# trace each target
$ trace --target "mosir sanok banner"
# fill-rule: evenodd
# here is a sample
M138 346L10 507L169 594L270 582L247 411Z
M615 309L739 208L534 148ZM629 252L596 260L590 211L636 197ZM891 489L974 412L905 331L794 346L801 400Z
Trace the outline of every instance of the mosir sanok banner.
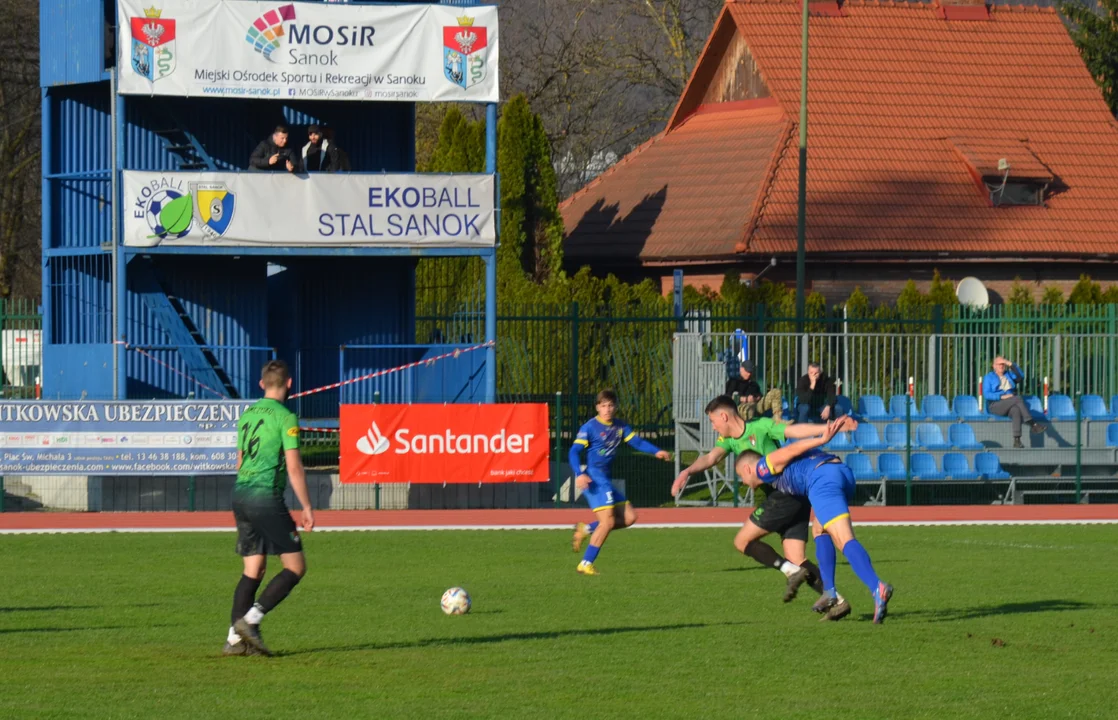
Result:
M548 457L549 443L548 406L544 404L424 405L341 405L340 470L342 483L432 483L547 482L549 478Z

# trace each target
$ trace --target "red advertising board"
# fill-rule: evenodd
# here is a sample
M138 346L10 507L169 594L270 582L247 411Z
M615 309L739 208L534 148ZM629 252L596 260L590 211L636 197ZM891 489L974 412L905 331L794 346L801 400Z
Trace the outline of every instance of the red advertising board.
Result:
M342 483L403 483L548 482L549 445L548 406L544 404L493 404L383 405L341 405L340 474Z

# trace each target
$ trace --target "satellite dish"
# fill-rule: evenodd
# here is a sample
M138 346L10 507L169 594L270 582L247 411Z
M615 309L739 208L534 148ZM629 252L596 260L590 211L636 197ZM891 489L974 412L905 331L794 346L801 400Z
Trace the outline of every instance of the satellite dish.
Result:
M974 277L966 277L961 280L958 285L956 291L956 295L960 304L967 305L977 308L986 308L989 304L989 295L987 289L981 281Z

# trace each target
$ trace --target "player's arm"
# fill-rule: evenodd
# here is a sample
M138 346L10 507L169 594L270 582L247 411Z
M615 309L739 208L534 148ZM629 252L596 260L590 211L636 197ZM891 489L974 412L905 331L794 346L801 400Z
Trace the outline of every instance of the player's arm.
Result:
M799 423L792 425L783 425L783 433L786 439L802 440L821 436L827 432L828 426L824 424ZM843 429L845 431L854 431L857 427L857 421L850 417Z
M579 431L568 455L568 460L576 479L576 487L584 490L588 487L591 480L588 474L582 471L582 462L581 455L583 450L589 448L589 433L584 425Z
M642 438L631 428L627 426L623 428L623 440L637 451L653 455L659 459L666 460L671 460L671 454L667 451L661 449L652 443Z
M236 466L236 472L240 470L243 460L243 450L238 449L237 453Z
M302 523L304 530L309 531L314 527L314 515L307 487L305 470L301 458L299 446L299 429L296 417L292 414L285 423L282 441L285 457L288 480L301 506Z
M673 483L671 490L671 496L678 496L681 491L685 487L690 475L703 471L715 466L725 458L728 451L721 447L715 446L711 451L699 457L690 465L681 471Z
M844 429L849 421L844 417L822 426L825 432L819 437L810 438L787 444L766 456L765 461L770 471L775 475L780 473L791 461L813 449L823 446L833 438L836 433Z

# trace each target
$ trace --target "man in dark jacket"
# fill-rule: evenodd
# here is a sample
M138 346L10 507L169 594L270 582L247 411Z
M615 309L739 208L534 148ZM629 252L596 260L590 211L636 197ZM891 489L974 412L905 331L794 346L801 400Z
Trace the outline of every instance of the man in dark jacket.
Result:
M301 155L302 165L307 172L349 172L350 168L347 155L335 144L324 137L321 126L313 124L308 127L308 143L302 148Z
M250 158L249 169L257 171L285 171L293 173L301 171L300 155L288 146L288 128L284 125L278 125L271 136L260 143L253 152Z
M779 388L770 389L767 393L762 393L760 386L754 377L755 367L753 361L748 359L740 362L739 376L731 378L727 381L725 388L725 394L733 398L737 405L739 415L747 422L771 410L774 422L778 423L782 422L782 394Z
M837 396L835 381L821 371L820 363L811 363L806 374L800 378L797 384L797 403L796 412L799 422L834 420L837 416L835 407Z

